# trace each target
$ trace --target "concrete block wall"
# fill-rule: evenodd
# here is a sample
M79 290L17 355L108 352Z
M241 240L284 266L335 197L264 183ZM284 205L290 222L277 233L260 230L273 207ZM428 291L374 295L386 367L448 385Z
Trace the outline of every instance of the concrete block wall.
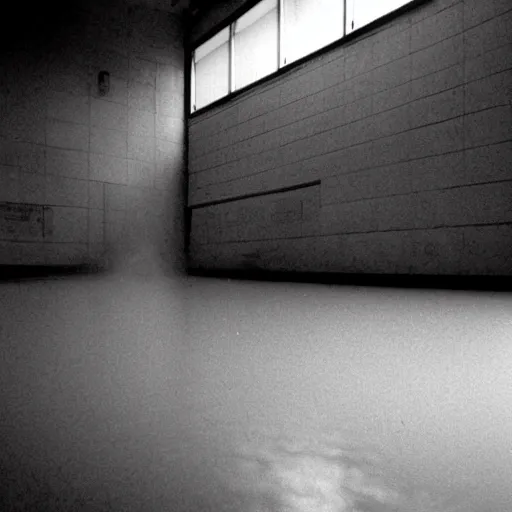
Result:
M28 240L21 229L8 235L0 229L0 264L75 264L89 262L110 262L151 247L179 266L183 251L182 207L184 125L184 60L182 22L179 15L146 5L109 0L50 4L30 12L13 12L4 22L15 27L12 36L3 38L0 50L0 204L24 204L31 208L44 207L44 228L38 240ZM110 72L110 92L105 96L99 95L97 81L101 69Z
M259 267L295 270L383 273L512 274L512 176L510 172L512 154L512 1L431 0L340 47L322 55L218 107L189 119L189 204L192 208L191 261L196 267L226 268L243 266L243 253L260 253ZM209 229L203 219L214 214L215 206L207 206L210 202L228 200L223 207L243 204L242 196L296 187L319 179L319 205L314 232L293 237L264 235L273 232L272 219L260 222L258 232L231 242L203 233ZM226 224L215 224L215 231L228 232Z
M296 190L259 196L194 210L191 227L193 238L192 252L197 259L197 251L213 245L230 247L235 246L241 250L232 253L230 258L224 261L223 268L239 264L244 268L259 268L263 257L267 265L278 264L266 251L259 251L258 243L265 244L275 239L286 240L292 243L303 237L318 234L318 219L320 203L320 188L318 183L314 183L309 186ZM244 242L257 239L257 243L253 249Z

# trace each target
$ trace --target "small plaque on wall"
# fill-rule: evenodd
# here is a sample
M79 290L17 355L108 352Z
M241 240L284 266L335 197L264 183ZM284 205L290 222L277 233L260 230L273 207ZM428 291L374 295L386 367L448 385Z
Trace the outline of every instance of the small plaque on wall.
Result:
M0 203L0 240L17 241L42 241L44 234L44 215L43 206L38 205L15 203Z

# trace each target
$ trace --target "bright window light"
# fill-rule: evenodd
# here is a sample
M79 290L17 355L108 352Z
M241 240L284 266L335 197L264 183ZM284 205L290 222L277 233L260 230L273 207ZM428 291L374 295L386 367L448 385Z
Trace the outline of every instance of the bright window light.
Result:
M349 33L368 24L373 21L397 9L403 5L409 3L410 0L347 0L346 33Z
M317 50L343 37L343 0L283 0L284 14L283 43L284 43L282 64L288 64Z
M195 49L192 60L191 73L191 112L200 109L273 73L283 66L290 64L340 39L346 35L403 6L412 0L262 0L252 8L210 39Z
M239 89L278 70L278 19L277 0L263 0L236 21L234 33L234 88Z
M195 80L194 78L195 90L195 103L196 109L203 107L222 97L226 96L229 92L229 28L226 28L195 50L194 54Z

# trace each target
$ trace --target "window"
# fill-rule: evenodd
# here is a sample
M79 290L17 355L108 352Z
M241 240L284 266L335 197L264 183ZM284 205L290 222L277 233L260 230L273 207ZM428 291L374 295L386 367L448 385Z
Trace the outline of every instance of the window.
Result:
M195 50L193 61L193 93L195 93L193 105L197 109L207 105L220 98L225 96L231 92L229 86L229 69L230 63L229 38L229 27L222 31Z
M349 33L368 24L377 19L409 2L411 0L347 0L346 33Z
M226 27L194 50L192 57L191 80L191 111L202 108L273 73L282 67L290 64L344 37L348 33L358 29L412 1L408 0L262 0Z
M235 89L239 89L272 73L278 69L278 5L277 0L263 0L234 23L234 83Z
M343 8L344 2L339 0L283 0L283 17L284 21L283 28L283 64L288 64L317 50L343 37L343 29L344 17Z

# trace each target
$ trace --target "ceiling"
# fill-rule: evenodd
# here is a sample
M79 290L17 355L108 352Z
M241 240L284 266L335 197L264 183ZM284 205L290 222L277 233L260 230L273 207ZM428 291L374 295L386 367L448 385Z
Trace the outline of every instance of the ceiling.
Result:
M126 0L126 3L133 4L141 4L146 5L152 8L178 13L182 13L190 8L190 4L195 3L191 0Z
M220 0L126 0L127 3L142 4L155 8L171 12L180 13L187 12L193 16L197 15L206 8L219 1Z

